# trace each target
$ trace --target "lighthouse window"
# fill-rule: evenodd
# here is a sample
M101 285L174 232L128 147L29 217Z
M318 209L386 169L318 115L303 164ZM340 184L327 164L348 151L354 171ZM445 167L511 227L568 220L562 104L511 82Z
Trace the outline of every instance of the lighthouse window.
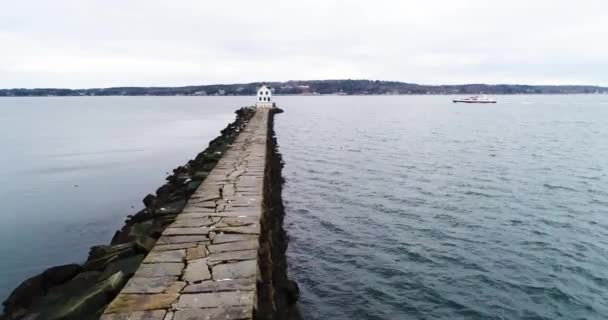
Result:
M262 101L262 97L259 97L259 101Z

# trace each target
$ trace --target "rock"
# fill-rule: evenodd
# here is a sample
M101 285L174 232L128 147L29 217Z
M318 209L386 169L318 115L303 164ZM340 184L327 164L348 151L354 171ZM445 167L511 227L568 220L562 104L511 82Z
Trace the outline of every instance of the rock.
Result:
M129 243L112 246L100 246L92 247L89 254L89 257L83 266L84 270L101 270L105 268L108 264L116 260L126 257L131 256L136 254L136 252L133 243Z
M116 234L112 240L112 243L123 243L135 241L139 237L159 237L161 232L164 228L162 221L160 219L152 220L156 214L146 214L151 218L146 220L139 219L133 219L130 223L126 225Z
M185 186L177 190L172 193L167 197L166 202L172 202L180 200L184 200L184 202L187 200L188 194L186 190Z
M287 302L291 305L293 305L299 300L300 294L300 290L298 285L295 281L291 280L287 280L287 282L283 284L282 288L287 298Z
M99 271L85 271L77 275L69 281L61 285L53 287L49 290L49 294L55 294L63 292L77 292L91 287L98 283L99 278L102 273Z
M90 248L89 253L88 260L92 260L108 254L112 254L116 252L126 250L124 249L129 249L133 247L133 244L129 243L125 243L127 244L106 245L94 246Z
M209 174L209 172L207 171L197 171L193 174L192 179L195 180L204 180Z
M33 313L39 313L38 319L53 320L66 320L97 319L99 316L99 312L122 287L126 279L122 272L118 272L99 283L94 286L90 286L76 291L58 290L46 296L31 307Z
M27 279L16 288L3 303L6 314L11 314L20 309L27 309L34 301L48 292L48 290L54 286L64 283L75 277L82 269L81 265L69 264L50 268L38 275Z
M176 179L174 180L178 183L176 184L182 185L186 184L190 179L191 181L191 176L188 171L184 172L183 172L176 175Z
M187 193L191 193L195 192L200 185L201 185L202 181L200 180L195 180L189 182L186 187L186 191Z
M13 291L3 303L5 313L10 315L18 312L18 310L27 308L34 300L46 293L43 283L44 283L42 274L40 274L24 281L16 288Z
M184 166L178 166L177 168L173 169L173 171L174 175L178 176L183 174L187 174L189 171L188 167Z
M144 197L143 202L145 206L149 208L149 207L153 207L156 199L155 195L149 194L148 195Z
M207 158L204 161L206 162L201 166L201 170L210 172L215 166L216 166L217 162L216 160L211 160Z
M165 214L177 214L181 212L185 206L186 204L186 200L184 195L182 199L176 200L172 202L159 206L159 208L155 210L157 212Z
M155 225L154 221L144 221L146 222L142 222L136 223L130 226L129 231L129 236L135 237L142 236L147 236L151 234L152 233L152 229L154 229Z
M44 285L48 288L65 282L71 279L80 272L82 271L82 267L77 264L69 264L60 266L52 267L44 271L42 274L44 281Z
M127 278L133 275L137 270L144 258L144 254L140 254L135 256L125 258L112 262L108 265L100 276L100 280L103 280L110 276L115 274L120 270Z
M173 184L169 183L167 183L157 189L156 194L158 199L167 199L171 193L172 193L177 190L177 186Z
M141 252L146 253L151 251L154 246L156 242L156 240L150 237L146 236L142 236L135 239L135 245L138 252Z

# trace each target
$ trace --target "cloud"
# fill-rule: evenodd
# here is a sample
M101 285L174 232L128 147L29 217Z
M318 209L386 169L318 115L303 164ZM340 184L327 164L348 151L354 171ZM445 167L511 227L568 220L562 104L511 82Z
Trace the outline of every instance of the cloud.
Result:
M149 0L25 1L4 3L0 12L0 87L54 87L163 86L299 79L356 78L383 79L432 84L447 84L481 82L489 83L608 84L608 44L604 40L608 22L605 18L608 7L607 1L582 0L575 3L561 0L511 1L480 0L426 1L342 1L338 0L286 1L172 1Z

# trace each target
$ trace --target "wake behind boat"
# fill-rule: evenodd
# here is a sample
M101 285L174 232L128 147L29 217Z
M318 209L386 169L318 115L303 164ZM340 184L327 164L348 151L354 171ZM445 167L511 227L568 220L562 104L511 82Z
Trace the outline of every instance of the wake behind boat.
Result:
M496 103L498 102L494 99L490 98L485 95L481 96L473 96L465 98L459 99L453 99L453 103Z

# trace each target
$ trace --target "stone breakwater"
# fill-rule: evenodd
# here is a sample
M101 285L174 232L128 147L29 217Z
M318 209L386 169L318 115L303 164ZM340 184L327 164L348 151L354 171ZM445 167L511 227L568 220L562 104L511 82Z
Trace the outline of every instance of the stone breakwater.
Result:
M260 319L285 318L297 298L297 286L287 279L285 264L286 237L282 228L283 211L280 195L282 166L272 131L272 116L281 109L242 108L236 112L238 117L193 160L175 170L156 194L144 197L145 209L128 218L124 227L115 234L110 244L92 247L85 263L53 267L23 282L4 303L4 319L130 319L237 319L256 318Z
M190 199L182 212L163 232L156 244L121 292L106 309L101 320L136 319L180 320L193 319L283 319L277 297L289 292L280 289L285 285L273 283L276 268L273 263L272 233L277 231L275 222L267 205L271 203L264 192L272 182L269 166L269 136L271 109L261 108L255 114Z

